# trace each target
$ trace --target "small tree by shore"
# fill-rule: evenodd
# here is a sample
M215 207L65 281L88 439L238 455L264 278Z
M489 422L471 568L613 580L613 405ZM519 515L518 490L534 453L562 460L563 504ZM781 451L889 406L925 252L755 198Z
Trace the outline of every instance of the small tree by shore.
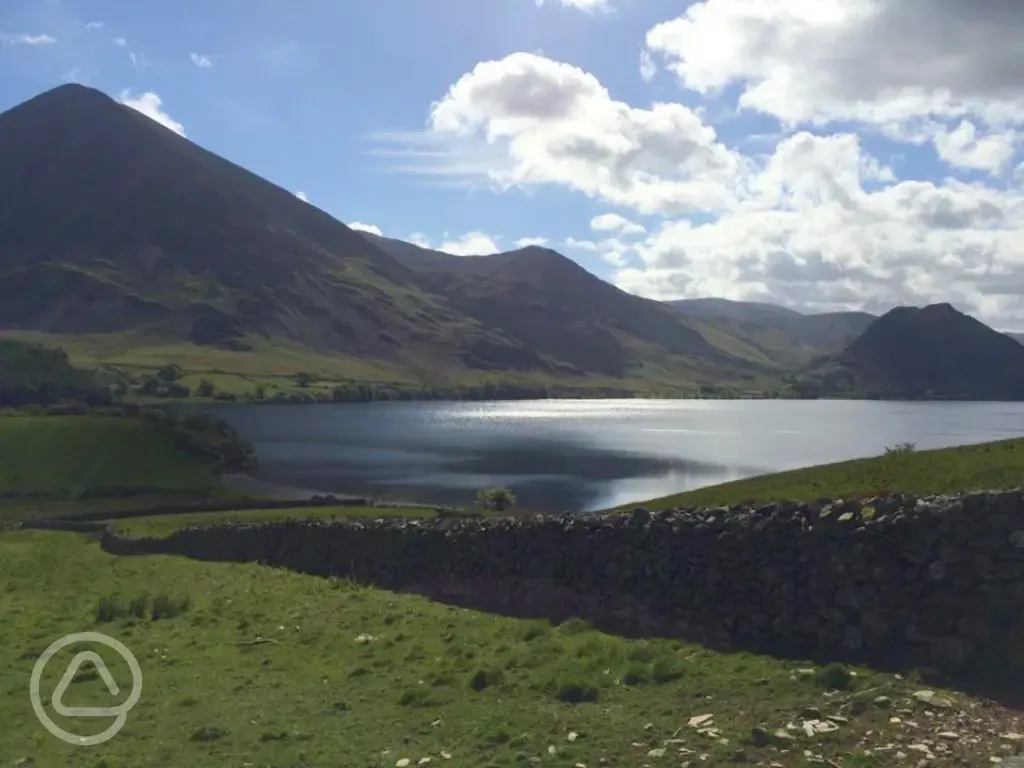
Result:
M516 504L516 498L514 494L510 489L502 487L482 489L477 493L477 505L485 509L501 512L511 509Z

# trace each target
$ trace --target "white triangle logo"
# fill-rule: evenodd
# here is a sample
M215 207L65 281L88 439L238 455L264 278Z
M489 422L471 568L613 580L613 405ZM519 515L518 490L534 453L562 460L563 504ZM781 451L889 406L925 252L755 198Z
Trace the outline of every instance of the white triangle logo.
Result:
M87 662L91 663L105 683L108 690L113 697L118 695L119 689L111 674L99 655L91 651L83 651L75 656L62 677L53 694L53 708L58 714L68 717L116 717L122 713L122 707L68 707L63 704L63 697L78 671Z

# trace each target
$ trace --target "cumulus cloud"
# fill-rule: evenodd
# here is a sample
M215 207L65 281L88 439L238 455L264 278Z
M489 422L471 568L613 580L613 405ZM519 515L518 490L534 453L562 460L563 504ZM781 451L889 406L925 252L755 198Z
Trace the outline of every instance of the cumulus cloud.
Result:
M430 128L437 133L457 137L476 136L507 149L508 163L488 173L490 180L501 187L560 184L609 203L633 207L645 213L677 213L728 208L731 204L743 160L718 141L715 130L690 108L676 103L654 103L650 109L637 108L613 99L596 77L574 66L531 53L517 53L500 60L482 62L456 82L430 112Z
M437 249L443 252L459 256L479 256L495 254L501 250L493 237L481 232L471 232L458 237L445 239Z
M613 231L618 232L623 235L640 234L646 231L644 227L621 216L621 215L613 213L607 213L592 218L590 222L590 229L597 231Z
M382 236L382 230L377 226L360 222L353 222L348 225L350 229L367 232L378 236Z
M132 96L128 90L121 92L119 100L123 104L137 111L167 128L184 137L185 133L183 125L174 119L164 110L162 99L155 92L146 92L137 97Z
M616 99L594 75L568 63L525 52L478 64L458 77L431 107L420 151L426 161L441 157L445 147L486 147L487 162L460 164L458 173L499 190L557 187L619 210L578 222L582 233L557 244L569 254L608 262L612 280L627 290L655 298L710 296L775 302L811 311L850 309L886 310L895 305L948 301L1000 327L1024 329L1024 83L1018 73L1024 70L1024 4L993 0L701 0L647 32L641 63L642 78L664 69L680 85L679 101L627 102ZM451 169L439 162L432 171L442 178ZM757 127L756 143L743 129Z
M735 84L741 88L740 106L774 115L788 124L829 122L843 119L882 124L923 116L957 117L981 113L994 123L1024 115L1024 83L1018 75L1024 65L1024 48L1018 44L1024 31L1024 5L1006 0L706 0L692 4L681 16L653 27L646 37L648 49L662 57L684 86L704 94Z
M210 56L196 53L190 53L189 57L194 65L200 68L210 68L214 65Z
M431 239L422 233L414 233L405 239L410 242L423 248L440 251L457 256L480 256L491 255L502 251L497 242L498 238L479 231L473 231L460 236L450 236L448 232L443 235L440 244L432 243Z
M531 246L544 247L549 244L549 239L544 237L523 237L516 240L514 244L516 248L523 248Z
M294 192L296 197L297 197L304 202L309 202L309 199L307 193L301 190Z

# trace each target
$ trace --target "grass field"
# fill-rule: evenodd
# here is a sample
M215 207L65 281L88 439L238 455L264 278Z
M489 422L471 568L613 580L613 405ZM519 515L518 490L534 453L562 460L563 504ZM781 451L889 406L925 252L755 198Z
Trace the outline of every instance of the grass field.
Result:
M73 498L86 489L132 486L172 491L207 489L217 484L214 476L200 461L178 450L149 424L137 419L90 415L86 416L13 416L0 418L0 493L43 494Z
M513 766L536 764L554 766L721 765L733 760L788 765L885 766L904 763L895 753L920 756L906 745L929 740L937 758L928 765L981 765L1015 747L998 737L1013 726L1009 713L949 692L952 709L928 712L911 698L919 683L858 668L854 677L831 671L843 691L831 692L830 678L812 665L746 654L722 654L678 642L627 640L599 633L576 620L556 628L542 622L507 619L435 604L424 600L249 564L203 563L167 556L115 559L77 534L20 531L0 536L0 765L68 766L74 768L272 766L276 768L385 767L410 765ZM69 632L99 630L121 641L136 655L143 671L143 695L118 736L97 747L68 746L43 730L29 706L28 682L36 657L53 641ZM132 683L126 665L104 655L122 695L112 701L94 670L81 669L63 702L70 706L108 706L124 699ZM46 668L41 689L49 696L78 647L59 653ZM110 720L63 719L47 709L59 724L82 735L102 731ZM978 732L978 744L944 742L935 731ZM830 732L805 735L803 721L837 717ZM698 715L713 715L702 734L688 721ZM154 603L168 615L154 621ZM896 717L892 707L912 713Z
M823 498L841 498L862 497L891 492L926 495L973 490L1001 489L1024 486L1024 439L1014 439L974 445L927 451L916 451L818 466L745 479L625 506L629 508L639 506L652 510L691 506L717 506L787 500L814 501Z
M913 670L901 675L709 649L671 640L629 640L598 632L577 619L558 626L454 608L414 597L252 564L213 563L168 556L115 558L81 534L9 530L0 540L0 766L150 767L363 768L452 765L491 768L510 766L697 766L732 764L866 768L898 765L959 766L989 765L1023 748L1024 716L992 703L925 685ZM37 655L64 634L98 630L124 643L138 658L144 681L142 696L119 735L97 747L68 746L45 732L29 706L29 681ZM942 451L913 453L815 468L723 485L643 506L732 503L744 499L849 495L865 488L927 492L1014 484L1024 460L1024 440ZM118 531L133 536L163 536L185 525L295 518L433 514L429 510L338 507L158 516L116 521ZM109 706L123 700L131 686L130 670L115 655L101 653L122 693L112 698L94 669L80 669L63 701L66 706ZM83 649L75 646L59 653L46 668L41 688L47 702L72 656ZM62 718L46 705L56 723L83 736L103 730L111 721ZM927 705L913 696L922 689L938 690L941 706Z

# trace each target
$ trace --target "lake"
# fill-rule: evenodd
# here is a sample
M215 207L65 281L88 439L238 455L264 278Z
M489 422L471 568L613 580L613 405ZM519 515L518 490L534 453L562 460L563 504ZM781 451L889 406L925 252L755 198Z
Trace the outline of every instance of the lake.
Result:
M921 449L1003 439L1024 434L1024 403L901 403L872 401L552 400L548 401L467 403L384 403L299 406L228 406L204 409L222 417L253 442L261 463L258 481L305 490L370 496L390 500L455 505L471 502L480 487L506 486L515 490L520 507L552 511L590 511L764 473L881 454L887 446L913 441Z

